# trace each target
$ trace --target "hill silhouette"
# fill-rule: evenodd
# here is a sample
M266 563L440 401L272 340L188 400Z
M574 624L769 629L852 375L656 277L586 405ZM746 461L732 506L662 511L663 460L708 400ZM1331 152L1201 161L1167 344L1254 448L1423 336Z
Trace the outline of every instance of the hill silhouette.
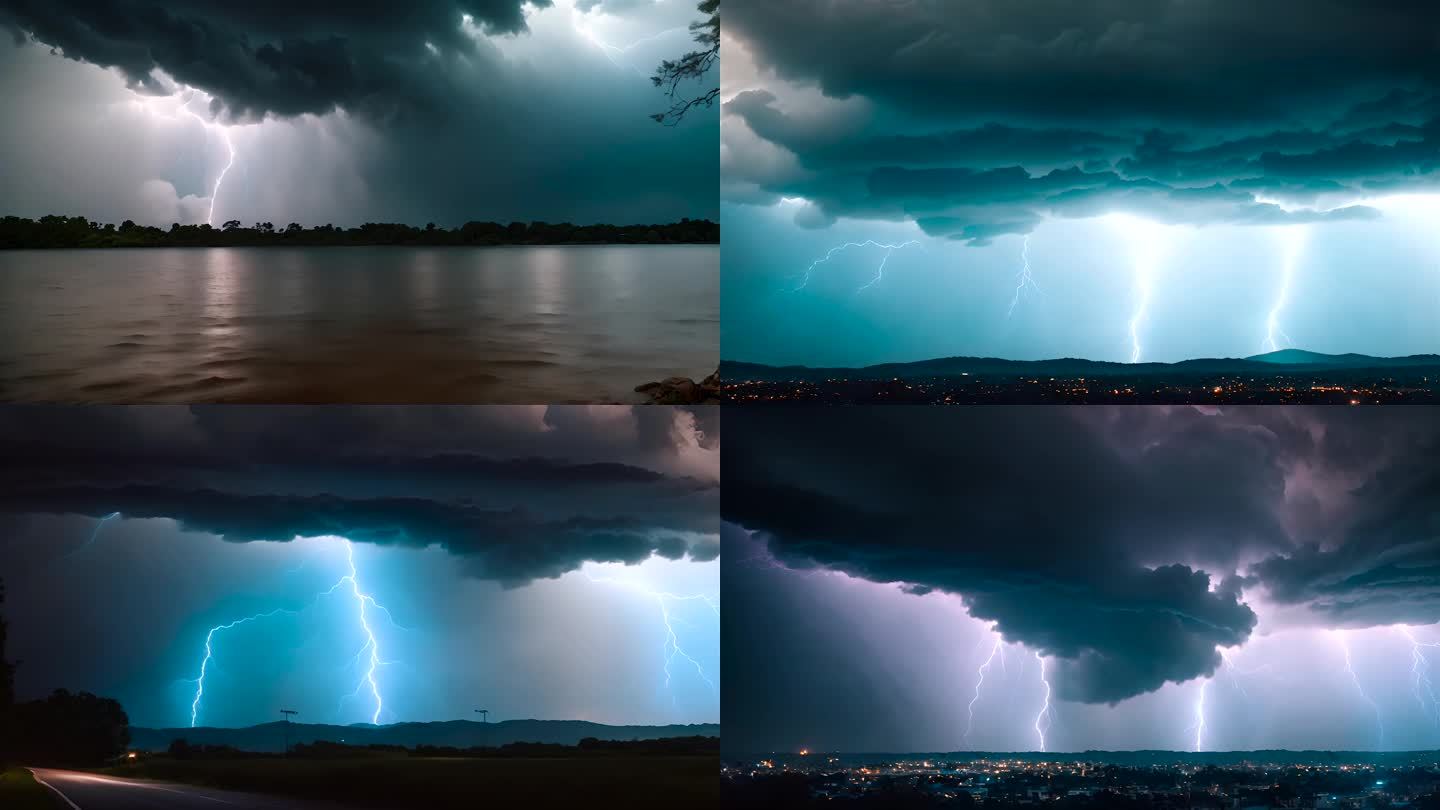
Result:
M648 726L614 726L582 721L523 719L484 723L466 720L400 723L387 725L357 724L345 726L339 725L292 723L288 728L288 738L291 744L340 743L357 746L386 745L413 748L419 746L444 746L462 748L505 745L512 743L544 743L574 746L587 738L602 740L636 740L699 736L719 737L719 724ZM278 721L247 727L150 728L130 727L131 745L138 750L165 751L175 740L183 739L192 745L227 746L244 751L283 752L287 731L284 723Z

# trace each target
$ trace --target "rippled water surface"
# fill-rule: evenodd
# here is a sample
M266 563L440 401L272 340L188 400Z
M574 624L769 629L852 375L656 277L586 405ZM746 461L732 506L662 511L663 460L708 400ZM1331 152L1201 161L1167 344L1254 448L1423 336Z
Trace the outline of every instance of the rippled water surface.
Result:
M0 252L0 398L11 400L339 402L632 402L637 384L675 375L699 378L715 370L719 354L718 248L711 246L602 247L173 249Z

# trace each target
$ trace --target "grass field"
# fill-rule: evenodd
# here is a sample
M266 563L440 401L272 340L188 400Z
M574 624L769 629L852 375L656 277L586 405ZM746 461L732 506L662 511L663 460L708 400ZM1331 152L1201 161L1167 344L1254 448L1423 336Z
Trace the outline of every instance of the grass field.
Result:
M55 810L61 806L52 792L35 781L29 771L21 768L9 768L0 773L0 808L7 810Z
M103 770L113 776L153 779L303 798L328 799L359 806L386 807L472 808L481 802L503 802L534 806L568 805L610 807L719 807L719 761L717 756L588 756L572 758L501 759L396 757L331 760L279 759L217 760L177 760L158 758Z

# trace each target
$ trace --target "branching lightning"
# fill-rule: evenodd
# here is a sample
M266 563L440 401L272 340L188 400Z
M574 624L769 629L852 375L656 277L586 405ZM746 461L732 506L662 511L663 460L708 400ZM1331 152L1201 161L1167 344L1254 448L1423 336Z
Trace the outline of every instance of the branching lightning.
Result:
M1020 300L1028 288L1033 289L1037 292L1041 291L1032 276L1030 262L1028 256L1030 235L1026 234L1023 239L1021 257L1021 268L1018 273L1014 295L1007 311L1007 318L1011 317Z
M1411 628L1401 624L1397 629L1411 644L1412 663L1413 691L1422 711L1435 717L1437 723L1440 723L1440 701L1437 700L1430 674L1430 664L1421 648L1440 648L1440 643L1418 641Z
M1034 655L1040 666L1040 679L1044 689L1044 700L1043 705L1035 720L1034 727L1039 740L1039 751L1046 752L1046 733L1051 726L1051 687L1046 674L1045 661L1037 650Z
M1264 345L1265 351L1278 351L1282 339L1287 347L1293 344L1279 324L1279 317L1288 300L1294 274L1307 233L1305 226L1297 226L1284 227L1281 232L1283 254L1281 286L1267 319L1267 335Z
M352 544L345 539L348 572L327 590L319 593L314 598L315 603L347 585L357 604L357 620L366 640L355 656L357 662L368 652L368 665L352 696L358 694L368 686L374 705L371 722L377 724L383 708L383 700L376 674L377 669L385 663L380 657L379 642L369 621L368 608L378 609L389 617L389 611L361 588ZM204 690L204 681L214 657L213 644L216 633L261 619L281 615L298 615L299 610L279 608L212 627L206 634L204 652L197 677L194 681L196 688L192 702L191 727L196 727Z
M672 27L635 40L624 46L613 45L603 40L582 22L574 22L574 28L583 38L598 48L615 67L629 70L644 78L647 74L632 64L619 62L616 57L622 57L635 48L674 33L689 30L686 26ZM574 16L583 16L577 12Z
M236 161L237 153L228 128L215 121L208 120L192 109L190 105L201 91L182 85L177 93L167 98L173 99L182 93L186 94L177 111L199 122L207 133L214 131L218 133L228 152L227 162L218 175L209 197L206 223L213 227L215 205L225 178ZM158 114L156 107L150 103L152 97L134 93L135 97L150 111Z
M997 656L1001 654L1004 640L998 635L989 655L984 662L977 670L977 679L972 699L968 705L968 721L964 736L967 740L973 728L974 716L974 708L980 697L982 687L986 673Z
M582 572L591 582L615 585L632 590L655 600L666 632L665 640L662 646L662 658L666 689L670 690L673 675L672 668L677 657L682 658L692 666L700 678L713 690L719 691L717 685L701 664L681 646L670 611L674 602L703 602L717 617L721 614L718 600L704 594L677 594L653 590L637 582L606 577L598 577ZM675 699L672 691L672 705Z
M838 253L850 248L874 247L886 250L878 269L876 276L871 280L857 289L857 293L870 287L882 280L884 268L891 254L896 250L911 246L918 246L919 242L915 240L909 240L896 244L879 242L867 239L863 242L847 242L832 248L822 257L815 260L803 273L801 282L792 292L798 292L807 286L813 272L819 265L827 262Z

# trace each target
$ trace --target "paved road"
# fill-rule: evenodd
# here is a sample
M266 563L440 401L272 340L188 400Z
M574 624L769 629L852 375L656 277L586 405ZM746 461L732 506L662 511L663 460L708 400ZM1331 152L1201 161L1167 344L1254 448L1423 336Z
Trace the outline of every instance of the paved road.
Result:
M35 768L32 772L37 780L46 785L63 800L62 804L71 810L221 810L228 808L265 808L269 810L334 810L342 806L336 804L307 802L276 797L219 790L172 783L123 779L75 771Z

